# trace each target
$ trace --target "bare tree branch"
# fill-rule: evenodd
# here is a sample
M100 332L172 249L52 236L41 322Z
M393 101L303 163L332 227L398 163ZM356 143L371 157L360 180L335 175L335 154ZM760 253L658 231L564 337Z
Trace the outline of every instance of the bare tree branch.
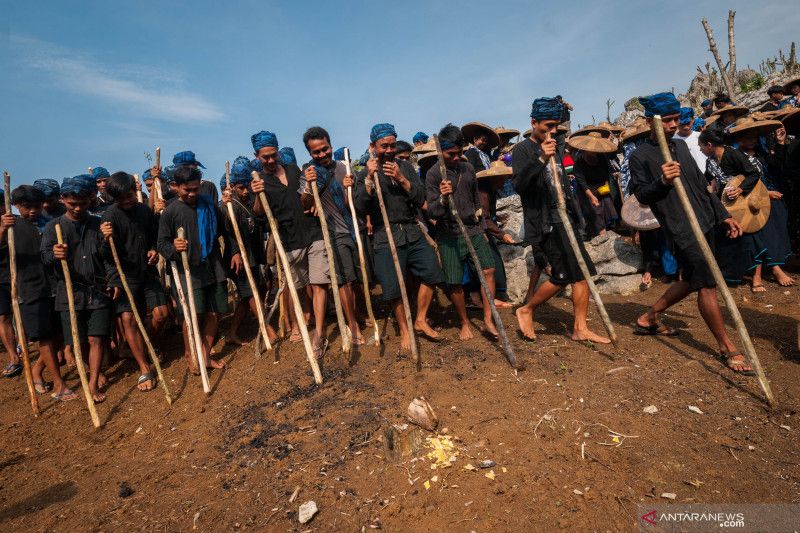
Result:
M734 19L736 12L732 10L729 10L728 15L728 34L729 56L729 66L728 74L732 80L736 80L736 53L734 37Z
M705 30L709 44L710 50L714 57L720 71L720 75L726 87L730 97L733 98L734 94L733 85L729 77L726 72L715 41L714 39L712 30L707 20L703 17L702 24Z

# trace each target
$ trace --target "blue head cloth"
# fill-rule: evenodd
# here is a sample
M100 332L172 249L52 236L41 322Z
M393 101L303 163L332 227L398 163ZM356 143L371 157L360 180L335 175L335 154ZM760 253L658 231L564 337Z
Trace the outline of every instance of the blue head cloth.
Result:
M224 191L227 186L227 179L225 174L223 174L220 179L219 186L221 191Z
M644 107L645 117L651 118L656 115L665 116L675 115L681 113L681 107L679 102L673 93L669 92L663 92L648 96L638 98L640 104Z
M699 105L704 108L712 105L712 100L708 99L706 99Z
M251 138L252 146L257 153L261 148L266 147L273 147L277 149L279 148L278 140L276 135L271 132L263 130L259 132L252 135Z
M370 135L370 139L373 143L383 138L387 137L392 136L396 137L397 135L395 128L392 124L386 123L380 123L382 124L377 124L372 127Z
M83 174L70 178L64 178L60 188L61 196L91 196L95 194L97 190L96 185L96 179L91 175L87 174Z
M429 139L429 136L423 132L420 131L415 134L412 139L413 143L421 142L422 143L427 143Z
M292 147L284 147L279 150L279 160L280 164L284 166L289 165L297 165L297 160L294 151Z
M534 100L532 104L532 108L530 116L533 119L538 121L543 120L561 120L564 107L559 99L547 97L542 97Z
M693 122L692 129L694 131L702 131L702 130L705 125L705 121L703 118L697 117L696 117Z
M342 147L334 151L333 158L336 161L344 161L344 151L345 149L346 148Z
M254 170L250 160L246 157L242 156L238 156L234 161L231 167L230 174L230 181L231 185L243 185L248 186L252 180L251 172Z
M686 125L691 123L694 117L694 110L690 107L681 107L680 112L679 125Z
M46 198L60 195L60 187L58 181L51 179L46 179L38 179L33 182L33 186L42 191Z
M194 152L190 151L183 151L175 154L173 158L173 166L193 164L205 169L206 167L196 159Z
M176 171L175 165L171 165L166 167L163 169L163 175L165 179L168 184L174 182L174 175L175 169Z
M106 168L102 167L94 167L91 172L91 176L96 180L110 177L110 173Z
M358 160L358 164L362 166L366 165L371 156L369 150L366 150Z
M142 173L141 178L144 182L145 181L152 178L151 171L151 169L149 168Z

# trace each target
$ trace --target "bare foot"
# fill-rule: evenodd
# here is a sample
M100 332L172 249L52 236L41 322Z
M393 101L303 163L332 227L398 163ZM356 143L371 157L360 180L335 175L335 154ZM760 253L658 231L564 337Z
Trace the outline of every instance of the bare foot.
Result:
M481 330L483 334L487 334L496 340L499 338L499 334L496 328L493 323L490 321L485 323Z
M101 403L105 401L107 397L105 393L98 391L91 392L90 390L94 403Z
M511 304L502 300L496 299L494 299L494 303L496 308L498 309L505 308L511 308L512 306Z
M472 330L469 325L470 324L464 324L461 328L459 335L459 339L462 340L469 340L475 337Z
M406 352L410 352L411 350L411 344L409 335L401 334L400 344L401 346L401 351Z
M432 328L430 326L426 320L416 320L414 323L414 328L417 333L420 333L427 337L431 339L439 339L439 334Z
M108 387L109 383L108 378L101 372L100 371L98 378L98 384L97 386L98 390L102 391L106 389Z
M794 279L789 276L779 267L775 267L773 270L773 274L778 284L784 287L795 286Z
M594 333L590 330L587 329L582 331L575 331L572 336L572 340L579 342L588 341L595 343L602 344L610 344L611 340L607 338Z
M208 368L219 369L223 368L227 365L226 364L224 360L215 360L210 358L209 357L208 362L206 367Z
M521 332L524 338L528 340L536 340L532 311L524 307L520 307L515 312Z

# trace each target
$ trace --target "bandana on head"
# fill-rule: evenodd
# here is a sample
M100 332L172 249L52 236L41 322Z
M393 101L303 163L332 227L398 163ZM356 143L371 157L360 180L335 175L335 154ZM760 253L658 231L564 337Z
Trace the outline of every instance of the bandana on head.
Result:
M342 147L334 151L333 158L336 161L344 161L344 151L345 149L346 148Z
M297 160L293 148L289 147L284 147L279 150L279 163L284 166L290 165L297 165Z
M645 113L645 117L650 118L656 115L665 116L680 114L681 110L680 103L672 92L663 92L644 97L639 97L639 103L644 107Z
M110 174L106 168L102 167L94 167L91 172L91 176L96 180L110 177Z
M544 98L538 98L533 101L530 117L535 120L560 120L562 117L564 106L557 98L542 97Z
M62 196L91 196L95 194L97 190L96 183L96 179L92 176L87 174L83 174L70 178L64 178L60 188Z
M418 142L427 143L429 139L429 136L423 132L420 131L415 134L412 139L413 142L416 143Z
M702 118L698 117L694 119L694 122L692 127L693 131L698 131L698 132L702 131L702 130L705 125L705 120Z
M142 173L141 178L144 182L145 181L152 178L151 171L152 170L148 168Z
M268 147L273 147L277 149L279 146L277 137L274 133L267 131L261 131L252 135L251 138L252 146L257 153L261 148Z
M194 164L200 167L205 169L206 167L196 159L194 152L190 151L181 151L183 152L176 153L173 158L173 165L175 166L187 164Z
M37 188L43 192L46 197L58 196L60 193L60 187L58 181L52 179L48 179L38 179L33 182L33 186Z
M712 101L710 99L706 99L701 103L701 107L706 108L704 107L708 107L712 105Z
M397 135L395 128L392 124L386 123L380 123L382 124L377 124L372 127L370 135L370 139L373 143L383 138L387 137L392 136L396 137Z
M167 183L173 183L174 181L174 174L176 169L174 165L166 166L163 170L163 175Z
M231 185L242 185L249 186L252 180L251 171L256 170L253 166L250 160L246 157L242 156L238 156L231 165L230 176L230 181Z
M691 123L694 117L694 110L690 107L681 107L680 112L679 125L686 125Z

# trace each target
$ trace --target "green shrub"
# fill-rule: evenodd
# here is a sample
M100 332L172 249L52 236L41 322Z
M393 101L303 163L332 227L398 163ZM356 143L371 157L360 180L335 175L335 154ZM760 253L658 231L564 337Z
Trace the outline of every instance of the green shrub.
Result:
M765 78L760 74L758 74L748 81L740 84L740 88L743 92L748 93L757 90L761 89L765 83Z

